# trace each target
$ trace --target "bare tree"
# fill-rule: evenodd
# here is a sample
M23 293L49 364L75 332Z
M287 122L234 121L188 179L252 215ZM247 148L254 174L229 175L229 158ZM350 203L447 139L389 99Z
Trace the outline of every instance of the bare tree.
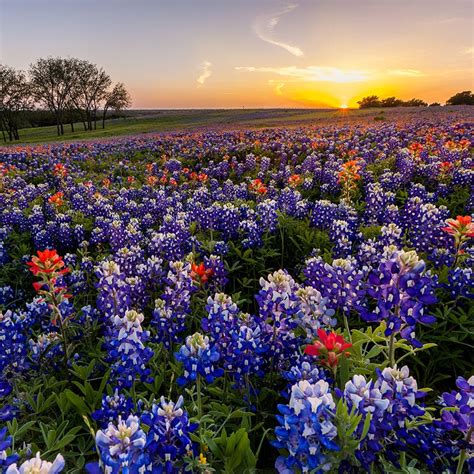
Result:
M77 110L80 110L83 115L84 130L91 130L96 127L96 118L98 106L105 99L108 90L112 82L109 76L104 70L89 62L84 60L76 60L76 76L74 85L71 91L71 100Z
M30 88L25 75L24 71L18 71L13 68L0 64L0 124L4 140L6 141L5 130L8 134L10 141L19 139L18 126L18 121L22 112L31 108L32 104L30 97Z
M102 124L102 128L105 128L105 122L107 111L111 109L118 111L125 109L129 107L131 103L131 98L123 83L117 83L112 90L106 95L103 110Z
M55 114L58 135L64 135L64 128L63 124L65 111L67 110L70 99L70 93L76 79L77 63L77 59L65 58L41 58L31 65L29 73L30 73L31 83L33 94L36 100L43 103L50 110Z

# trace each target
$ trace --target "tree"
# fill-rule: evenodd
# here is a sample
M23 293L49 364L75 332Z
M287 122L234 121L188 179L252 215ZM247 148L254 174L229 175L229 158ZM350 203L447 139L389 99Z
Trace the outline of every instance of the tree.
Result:
M125 109L130 106L131 102L131 98L123 83L118 83L114 86L113 90L108 93L106 97L103 109L102 128L105 128L105 122L106 116L108 109L112 109L118 111Z
M69 58L54 58L50 57L40 59L30 66L30 74L32 90L36 100L42 103L55 114L58 135L64 135L64 128L63 124L65 112L70 104L70 94L76 80L77 64L77 60Z
M403 106L408 107L424 107L428 106L428 104L422 100L413 98L414 99L411 99L402 103Z
M84 60L76 60L75 69L76 67L76 78L71 93L71 100L77 110L80 110L83 114L83 118L84 130L93 130L92 123L96 129L96 120L97 110L101 102L105 100L110 86L112 82L109 75L101 68L98 68L96 65Z
M378 96L374 95L362 98L360 101L356 102L359 104L359 108L367 108L380 107L380 101Z
M456 94L447 100L446 103L448 105L474 105L474 94L470 91L464 91Z
M434 103L430 103L429 106L430 107L437 107L441 106L441 104L437 102L432 102Z
M380 101L380 106L383 107L398 107L402 105L403 105L403 101L394 97L389 97Z
M30 88L25 75L24 71L18 71L13 68L0 64L0 124L2 131L4 141L6 141L5 131L7 132L10 140L19 140L18 123L21 114L32 107L32 102L30 96Z

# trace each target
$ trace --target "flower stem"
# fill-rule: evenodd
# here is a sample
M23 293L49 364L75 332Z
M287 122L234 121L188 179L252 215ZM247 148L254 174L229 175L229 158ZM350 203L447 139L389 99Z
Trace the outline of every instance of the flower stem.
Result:
M198 373L196 381L197 392L197 396L198 416L200 422L202 415L202 407L201 388L201 377Z
M464 450L461 450L456 470L456 474L462 474L463 470L463 468L466 458L466 449L462 449ZM471 427L468 431L466 436L466 440L469 444L471 437L473 433L473 427Z
M346 330L348 334L349 341L352 343L352 336L350 331L349 322L346 314L345 311L343 315L344 325Z
M389 355L389 362L391 367L393 367L395 364L395 335L392 331L392 334L390 335L388 351Z

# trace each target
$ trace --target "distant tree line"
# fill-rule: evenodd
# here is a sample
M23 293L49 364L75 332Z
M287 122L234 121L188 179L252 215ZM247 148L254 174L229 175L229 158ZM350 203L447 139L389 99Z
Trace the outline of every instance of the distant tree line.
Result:
M68 123L74 132L74 123L81 122L85 131L97 129L97 120L102 120L102 128L104 128L108 110L120 111L130 106L131 98L123 83L113 84L111 78L103 69L88 61L75 58L48 57L39 59L31 65L28 73L0 64L0 126L4 141L19 140L19 129L25 126L56 125L58 136L64 135L64 125Z
M404 101L395 97L389 97L381 100L377 95L372 95L363 98L357 102L359 104L359 108L380 108L403 107L425 107L429 105L426 102L420 99L413 99L406 101ZM464 91L456 94L446 101L446 105L474 105L474 95L469 91ZM429 106L441 106L436 101Z

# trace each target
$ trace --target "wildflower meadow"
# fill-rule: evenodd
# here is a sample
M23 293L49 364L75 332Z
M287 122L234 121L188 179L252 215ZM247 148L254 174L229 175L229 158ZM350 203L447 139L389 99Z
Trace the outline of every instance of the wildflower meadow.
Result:
M270 473L461 473L474 471L473 281L474 195L472 112L465 108L456 114L399 115L396 120L269 129L207 130L46 145L5 147L0 150L0 469L1 473Z

